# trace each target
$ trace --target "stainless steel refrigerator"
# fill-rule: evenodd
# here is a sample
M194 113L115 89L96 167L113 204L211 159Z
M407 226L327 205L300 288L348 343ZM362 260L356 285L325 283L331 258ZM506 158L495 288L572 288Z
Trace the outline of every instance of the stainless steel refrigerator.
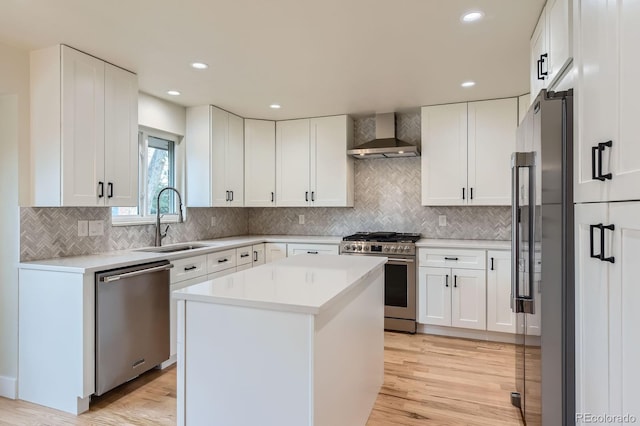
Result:
M516 363L516 389L511 395L511 402L521 410L523 420L527 426L541 425L552 426L575 424L574 331L574 272L573 171L572 145L573 139L573 91L549 92L542 90L535 99L517 131L517 150L512 157L512 272L511 307L516 316L517 336Z

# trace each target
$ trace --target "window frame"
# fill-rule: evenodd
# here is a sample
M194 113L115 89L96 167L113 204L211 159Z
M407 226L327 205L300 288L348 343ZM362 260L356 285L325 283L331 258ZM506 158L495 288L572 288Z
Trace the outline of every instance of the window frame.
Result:
M185 200L182 182L182 178L184 170L182 150L182 137L174 134L143 126L139 126L138 131L138 162L139 166L138 181L138 215L112 215L112 226L148 225L156 223L156 215L144 215L139 213L148 210L146 203L146 195L147 168L149 137L159 138L173 142L172 154L174 159L173 165L169 165L170 174L173 170L174 187L179 190L182 197L183 207L183 215L186 221L186 207L184 206ZM165 214L161 215L161 219L162 223L177 223L180 215L176 214ZM173 196L175 207L177 213L178 205L177 197Z

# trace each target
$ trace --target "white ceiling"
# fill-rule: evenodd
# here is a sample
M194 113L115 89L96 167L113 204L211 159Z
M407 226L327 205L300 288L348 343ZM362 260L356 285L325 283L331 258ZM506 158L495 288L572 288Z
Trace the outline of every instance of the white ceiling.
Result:
M138 73L140 90L185 106L213 104L245 117L279 119L348 113L357 115L404 110L423 105L512 96L528 92L528 64L529 38L545 0L1 0L0 5L0 42L31 49L64 43ZM487 15L482 21L469 24L460 23L462 12L478 8ZM209 70L197 71L189 66L194 60L210 64ZM478 84L469 90L459 87L464 80L474 80ZM183 95L174 98L165 94L168 89L178 89ZM282 110L270 110L269 104L282 103Z

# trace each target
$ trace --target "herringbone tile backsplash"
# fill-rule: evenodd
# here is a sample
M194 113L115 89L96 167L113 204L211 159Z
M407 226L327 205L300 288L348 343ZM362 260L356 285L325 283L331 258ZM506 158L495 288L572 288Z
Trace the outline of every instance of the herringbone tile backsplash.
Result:
M167 244L245 234L334 235L342 236L361 231L417 232L428 238L509 240L511 218L510 207L421 207L420 170L420 158L355 160L355 208L187 208L186 222L182 224L171 224L168 236L163 242ZM21 261L90 254L153 245L155 225L111 226L110 208L21 208ZM401 140L420 144L420 113L397 114L396 133ZM357 145L375 138L375 118L365 117L354 121L354 138ZM104 236L96 237L77 237L77 220L104 220ZM447 215L447 227L438 226L438 215ZM299 214L305 215L305 225L298 225ZM215 224L211 225L212 216Z

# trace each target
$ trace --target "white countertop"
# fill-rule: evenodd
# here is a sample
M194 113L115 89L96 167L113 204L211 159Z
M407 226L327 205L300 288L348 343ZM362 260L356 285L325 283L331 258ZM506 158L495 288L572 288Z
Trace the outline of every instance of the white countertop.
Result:
M386 257L377 256L299 255L266 264L174 291L172 298L209 303L231 305L310 314L317 314L339 300L341 296L370 276L387 261Z
M416 241L416 248L449 248L472 249L504 250L511 250L511 241L493 240L467 240L445 239L430 239L424 238Z
M172 260L212 253L244 246L268 242L279 243L328 244L338 245L343 237L335 236L262 235L250 235L248 236L239 236L208 240L179 243L173 245L194 244L200 244L207 245L207 247L172 253L157 253L141 251L145 248L107 252L89 255L65 257L19 263L18 267L22 269L30 269L77 273L90 273L132 265L156 261L165 259Z

